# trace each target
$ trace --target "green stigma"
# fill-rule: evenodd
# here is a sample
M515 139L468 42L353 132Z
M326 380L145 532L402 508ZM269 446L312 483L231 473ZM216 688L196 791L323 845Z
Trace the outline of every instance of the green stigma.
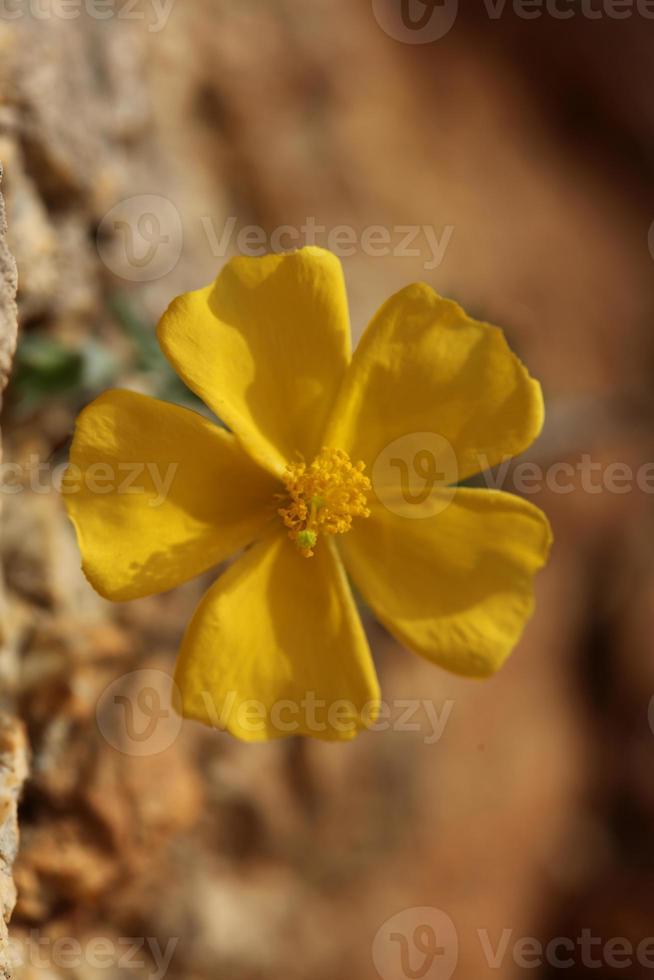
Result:
M313 531L308 529L304 529L297 534L297 544L302 549L312 549L315 545L317 541L317 534Z

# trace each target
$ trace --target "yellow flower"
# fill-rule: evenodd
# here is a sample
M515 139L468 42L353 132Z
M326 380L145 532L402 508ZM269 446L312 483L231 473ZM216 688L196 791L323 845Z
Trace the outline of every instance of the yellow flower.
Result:
M527 502L499 491L439 486L427 495L440 506L421 520L388 502L387 486L375 487L375 467L390 445L416 434L433 434L452 450L459 482L524 450L538 434L544 417L540 388L509 349L501 330L475 321L424 284L411 285L391 297L376 314L351 357L347 302L340 263L327 251L307 247L292 253L230 260L212 285L175 299L159 322L158 340L176 371L228 428L221 428L192 411L124 390L107 391L79 415L63 489L89 581L102 596L123 601L170 589L248 547L202 598L184 637L176 671L184 716L227 729L248 741L295 732L334 739L350 738L375 719L379 694L376 674L345 570L379 619L399 641L436 664L463 675L486 676L497 670L515 645L533 608L532 578L546 560L551 537L545 515ZM384 471L397 474L396 499L402 503L401 460ZM175 476L162 494L163 476L172 466Z

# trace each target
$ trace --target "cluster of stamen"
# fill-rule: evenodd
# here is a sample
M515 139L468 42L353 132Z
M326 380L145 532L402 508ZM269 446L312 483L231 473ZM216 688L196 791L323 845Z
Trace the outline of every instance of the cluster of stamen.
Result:
M302 461L288 465L284 477L287 492L284 496L285 506L279 508L278 512L289 531L289 536L304 557L312 557L319 534L341 534L350 530L354 517L369 517L370 512L367 506L367 495L371 489L371 482L364 473L365 466L364 462L352 463L347 453L339 449L323 448L310 465Z

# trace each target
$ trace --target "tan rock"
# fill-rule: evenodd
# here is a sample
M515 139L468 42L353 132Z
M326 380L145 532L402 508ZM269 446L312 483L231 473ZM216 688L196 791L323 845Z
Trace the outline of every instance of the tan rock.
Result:
M6 241L6 225L4 201L0 193L0 392L6 385L10 371L17 338L17 312L16 305L17 273L15 261L8 248ZM0 162L0 181L2 177L2 166Z

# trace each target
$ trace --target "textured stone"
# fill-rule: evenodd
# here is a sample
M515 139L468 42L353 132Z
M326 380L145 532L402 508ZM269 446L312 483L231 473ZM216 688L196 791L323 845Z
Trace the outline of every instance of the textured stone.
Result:
M14 717L1 713L0 718L0 908L2 916L0 920L0 976L11 977L11 958L9 954L7 925L11 917L16 901L16 890L12 874L13 865L17 855L19 838L17 816L17 804L28 769L27 764L27 750L25 734L22 724Z
M16 301L17 279L16 264L6 242L6 222L4 201L0 193L0 391L5 388L9 375L16 344L17 332L17 314ZM0 181L2 177L2 167L0 163Z

